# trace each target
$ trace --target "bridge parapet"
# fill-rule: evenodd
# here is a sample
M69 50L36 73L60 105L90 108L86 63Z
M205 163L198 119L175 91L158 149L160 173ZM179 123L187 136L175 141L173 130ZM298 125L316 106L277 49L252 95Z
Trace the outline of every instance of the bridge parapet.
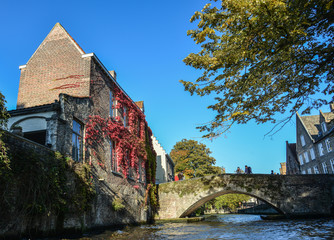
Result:
M276 175L254 174L226 174L222 175L216 175L160 184L158 189L159 193L159 197L160 209L158 214L158 218L163 219L185 217L210 200L224 194L235 193L240 193L249 195L257 198L269 204L279 212L289 217L303 217L330 216L334 201L334 175Z

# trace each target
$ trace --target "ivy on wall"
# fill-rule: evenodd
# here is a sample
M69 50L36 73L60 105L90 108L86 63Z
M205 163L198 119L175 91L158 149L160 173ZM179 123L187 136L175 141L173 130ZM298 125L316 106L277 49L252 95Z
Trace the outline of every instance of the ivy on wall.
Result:
M117 112L116 116L104 118L99 115L90 116L86 124L86 132L85 137L87 148L91 150L91 156L92 154L100 167L105 169L106 160L104 155L106 143L106 140L115 142L115 147L117 163L117 167L121 172L124 178L129 177L130 168L134 169L137 173L137 181L140 177L139 170L140 167L146 170L147 194L150 198L150 202L153 207L157 205L155 190L156 154L153 148L152 139L151 141L152 132L148 126L143 112L127 97L123 91L113 84L113 97L112 101L114 104L112 107L114 112ZM133 188L139 188L136 184ZM143 161L139 162L141 158ZM123 123L127 120L126 124ZM100 155L101 151L103 156Z
M0 204L1 208L0 215L0 225L1 229L14 227L22 221L26 222L29 227L37 220L43 217L55 216L57 219L57 229L62 229L64 218L65 213L73 213L79 216L85 211L89 209L95 196L90 167L88 164L80 164L76 163L70 158L64 157L60 153L49 151L49 154L39 154L30 149L24 148L19 145L8 144L8 166L5 177L1 171L0 186ZM3 138L5 143L8 136L4 135ZM0 163L4 159L0 156ZM9 219L14 216L16 219ZM8 226L9 223L14 226Z

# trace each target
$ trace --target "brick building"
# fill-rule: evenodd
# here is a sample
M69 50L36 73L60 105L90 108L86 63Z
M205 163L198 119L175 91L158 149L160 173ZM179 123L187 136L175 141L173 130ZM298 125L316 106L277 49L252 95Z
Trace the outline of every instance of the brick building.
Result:
M46 146L65 155L71 156L77 162L88 162L93 165L95 180L100 192L97 197L93 211L91 226L118 224L145 221L149 213L143 207L147 177L153 178L153 176L146 176L148 166L145 151L145 145L154 153L151 137L151 132L145 119L142 102L136 104L126 93L117 82L115 71L108 71L94 53L86 53L58 22L37 49L26 64L20 67L21 73L16 110L9 111L11 117L8 122L8 130L13 131L21 128L21 135L31 140ZM119 213L112 211L112 200L119 197L126 200L127 209L120 219ZM99 133L94 127L97 123L106 125ZM131 139L131 143L123 139Z
M333 145L334 141L333 137L334 129L334 111L333 106L331 103L330 108L331 111L325 113L320 110L318 115L306 116L300 116L297 112L296 117L296 155L299 162L301 174L323 174L334 173L334 156ZM289 173L289 163L287 158L287 170Z

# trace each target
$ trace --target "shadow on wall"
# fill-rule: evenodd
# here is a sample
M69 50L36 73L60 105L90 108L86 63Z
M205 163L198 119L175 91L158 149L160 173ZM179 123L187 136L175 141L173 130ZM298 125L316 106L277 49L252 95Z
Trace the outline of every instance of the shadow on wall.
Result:
M48 148L32 142L14 134L6 132L1 137L5 141L10 164L5 164L4 157L0 157L0 236L14 236L28 237L45 234L50 235L61 234L69 226L65 224L70 223L72 228L78 230L93 228L99 225L114 225L134 223L138 220L138 209L144 208L144 190L137 190L124 187L121 193L115 191L105 182L99 180L96 170L88 164L76 163L72 159L64 157ZM135 190L139 196L133 198ZM138 206L134 206L135 201Z
M157 158L157 165L156 170L157 168L156 177L156 184L163 183L167 181L165 177L166 176L166 172L164 168L162 166L162 159L161 155L157 155L156 160Z

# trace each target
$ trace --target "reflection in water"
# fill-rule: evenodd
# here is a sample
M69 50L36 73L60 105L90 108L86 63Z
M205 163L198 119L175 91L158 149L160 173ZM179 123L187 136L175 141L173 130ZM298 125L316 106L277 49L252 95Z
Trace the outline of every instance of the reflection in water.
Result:
M267 221L263 220L257 215L237 215L230 214L226 215L216 215L207 217L205 221L193 223L169 223L150 225L145 225L138 227L128 227L122 230L116 231L106 231L100 234L87 236L81 239L93 239L91 240L104 239L137 240L141 239L145 240L168 239L208 239L212 240L219 239L291 239L334 239L334 220L330 219L306 220L285 220Z

